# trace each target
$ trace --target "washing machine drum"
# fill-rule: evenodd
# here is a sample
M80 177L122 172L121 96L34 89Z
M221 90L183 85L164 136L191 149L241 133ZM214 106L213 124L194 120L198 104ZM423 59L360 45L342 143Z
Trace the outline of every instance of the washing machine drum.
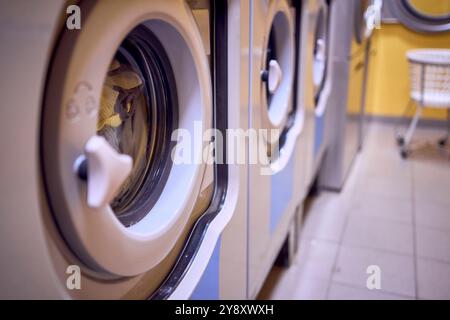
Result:
M102 90L99 106L96 134L104 138L111 148L118 154L128 155L134 162L129 174L109 203L112 210L119 220L127 227L134 225L146 216L157 201L166 183L172 166L171 151L175 143L171 138L171 134L178 126L178 102L176 84L170 62L161 44L155 35L148 29L141 26L131 31L119 48L108 69ZM82 179L87 179L87 159L82 155L83 167L78 169Z
M132 5L119 2L110 3L105 1L81 9L87 18L79 31L64 31L55 53L49 75L42 119L42 142L43 176L52 213L62 236L70 248L87 268L97 273L118 276L136 276L158 266L195 221L196 207L206 166L201 161L203 147L209 142L203 140L203 133L210 128L212 122L210 74L206 55L198 30L189 10L182 1L137 1ZM187 145L176 142L187 133L200 148L190 149L191 158L177 161L176 156Z

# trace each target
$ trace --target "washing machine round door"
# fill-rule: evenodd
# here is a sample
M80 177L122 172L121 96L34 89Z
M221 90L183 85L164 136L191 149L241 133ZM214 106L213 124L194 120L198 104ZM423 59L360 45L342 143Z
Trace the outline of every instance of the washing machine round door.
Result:
M98 273L116 276L134 276L154 268L168 255L192 218L205 169L202 159L202 152L209 142L203 140L203 134L212 124L210 72L204 48L195 21L184 1L150 1L134 1L132 5L118 1L114 2L82 3L81 10L85 17L80 30L65 30L56 49L49 76L42 118L42 142L43 176L50 205L59 229L68 245L88 269ZM194 148L185 142L188 137Z
M313 66L313 74L314 94L315 104L317 107L320 96L322 90L324 86L327 66L328 50L328 8L326 4L322 2L318 11L316 21L314 37Z
M262 114L264 126L269 129L276 129L283 130L286 125L287 119L292 107L292 92L295 66L294 53L294 23L288 2L284 1L272 1L268 9L267 26L265 33L264 46L261 69L261 101L263 108Z
M400 0L398 1L385 1L389 11L391 11L398 20L407 27L418 32L444 32L450 30L450 0Z

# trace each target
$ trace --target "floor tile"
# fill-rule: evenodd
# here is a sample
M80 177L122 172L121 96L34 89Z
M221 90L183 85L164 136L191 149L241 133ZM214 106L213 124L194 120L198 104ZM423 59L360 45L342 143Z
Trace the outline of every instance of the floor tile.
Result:
M441 152L437 152L435 147L430 152L429 148L424 148L415 153L415 157L409 162L413 164L413 173L415 177L418 181L447 181L450 177L450 162Z
M382 219L365 216L350 215L346 229L344 234L343 243L354 246L378 249L395 252L403 254L413 254L413 229L411 225L400 223L385 219Z
M319 197L320 199L312 204L307 214L304 218L304 226L302 232L302 238L313 238L338 242L341 238L344 230L349 204L345 201L343 201L336 195L330 195L325 193Z
M382 175L374 177L360 176L358 181L356 184L356 189L358 190L358 194L368 194L378 196L390 197L395 198L399 198L408 200L412 200L412 179L403 179L384 175L380 176Z
M356 186L358 181L359 173L364 163L359 154L354 160L352 167L349 172L345 181L342 189L340 193L339 194L349 197L352 197L356 190Z
M334 282L351 285L361 288L366 289L366 283L369 276L367 273L367 268L372 265L379 266L381 271L381 291L394 294L398 294L410 297L415 297L414 257L406 256L375 250L357 248L342 246L340 250L332 280Z
M275 267L272 270L258 297L260 299L325 299L329 281L330 281L334 263L337 253L338 245L334 243L320 240L312 240L306 239L301 242L297 256L293 264L290 268L286 269Z
M389 220L411 224L412 222L413 211L411 202L407 200L388 197L363 194L355 194L352 208L349 213L352 214L377 218L383 218Z
M417 298L426 299L450 299L450 162L448 156L436 147L435 142L444 131L427 128L418 128L411 146L413 151L408 159L401 159L396 141L394 125L374 122L369 125L363 148L356 159L341 193L321 192L318 197L311 199L300 237L300 246L298 254L290 269L273 268L260 296L278 299L411 299ZM369 290L366 286L368 275L366 271L369 265L378 265L381 269L381 290Z
M338 252L338 244L331 242L313 239L302 239L294 264L298 265L306 275L326 279L330 277L332 272L334 263Z
M450 232L431 228L417 227L416 242L417 240L417 253L418 257L423 258L430 258L439 260L450 263Z
M429 260L423 259L418 259L417 263L418 275L418 297L421 299L450 299L450 264L447 264Z
M293 299L310 300L325 299L337 254L338 248L338 244L319 240L303 240L300 246L296 262L299 271L295 289L293 293Z
M414 178L414 199L419 202L426 202L437 203L445 205L450 205L450 182L445 181L438 181L436 180L431 182L423 180L418 182L417 178Z
M379 290L370 290L366 288L358 288L342 284L336 283L332 283L328 295L328 299L333 300L407 300L412 298L399 295L389 293Z
M295 265L287 269L278 266L274 266L268 276L257 298L259 300L286 300L293 299L293 293L296 288L298 269Z
M303 278L299 285L296 289L293 294L292 299L299 300L325 300L327 296L327 292L329 284L329 280L309 278Z
M386 177L398 179L410 179L412 174L412 164L409 162L401 158L396 150L384 151L380 151L380 147L366 147L361 155L362 164L358 174L369 177Z
M422 202L439 203L449 205L450 203L450 161L441 154L433 153L427 158L416 158L412 160L413 166L413 173L414 195L416 201ZM419 156L423 157L427 154L427 150L415 153ZM432 150L436 150L434 147Z
M441 229L446 230L450 230L450 207L446 204L427 202L416 201L415 206L415 222L417 226L424 227L429 227Z

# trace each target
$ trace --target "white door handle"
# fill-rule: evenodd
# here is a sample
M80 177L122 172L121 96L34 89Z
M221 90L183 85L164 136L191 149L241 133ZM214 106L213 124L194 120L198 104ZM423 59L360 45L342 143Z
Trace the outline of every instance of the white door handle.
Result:
M109 204L114 197L119 188L126 179L130 173L132 168L133 162L132 158L128 155L120 154L108 143L104 137L95 135L89 139L85 146L85 153L87 164L87 203L90 208L100 208Z
M315 86L319 86L322 82L324 75L326 61L325 56L325 41L322 39L317 39L316 46L316 51L314 56L313 65L313 82Z
M381 19L381 13L383 2L382 0L374 0L372 4L369 6L364 14L365 21L366 25L365 32L365 37L368 38L372 35L371 34L375 28L379 28L380 23Z
M269 65L268 85L268 89L271 94L273 94L278 88L281 82L282 76L282 72L281 68L279 64L276 60L270 60Z
M316 46L316 53L314 58L317 60L324 61L325 59L325 43L324 39L320 38L321 39L317 39Z

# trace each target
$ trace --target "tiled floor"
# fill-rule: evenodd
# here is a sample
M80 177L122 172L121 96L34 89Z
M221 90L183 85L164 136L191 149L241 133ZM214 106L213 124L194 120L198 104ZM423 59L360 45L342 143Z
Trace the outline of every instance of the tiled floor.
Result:
M401 160L395 143L393 126L386 124L375 123L370 125L362 153L358 156L344 189L341 193L321 192L319 196L310 200L301 235L299 250L292 266L288 269L274 267L260 294L260 299L450 299L450 161L446 153L436 148L434 142L443 134L442 130L420 128L417 132L413 145L414 151L408 160ZM381 289L368 290L366 284L368 276L367 267L371 265L379 266L381 273Z

